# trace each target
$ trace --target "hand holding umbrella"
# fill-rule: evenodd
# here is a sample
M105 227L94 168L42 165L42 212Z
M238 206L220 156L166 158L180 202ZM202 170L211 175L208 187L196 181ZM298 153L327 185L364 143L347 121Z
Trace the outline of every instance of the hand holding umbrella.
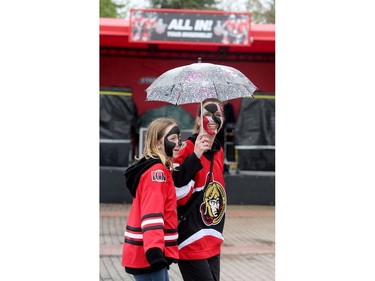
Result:
M201 126L201 131L197 137L196 142L195 140L194 152L198 158L200 158L204 152L209 150L210 148L210 143L208 138L204 132L203 133L202 128Z

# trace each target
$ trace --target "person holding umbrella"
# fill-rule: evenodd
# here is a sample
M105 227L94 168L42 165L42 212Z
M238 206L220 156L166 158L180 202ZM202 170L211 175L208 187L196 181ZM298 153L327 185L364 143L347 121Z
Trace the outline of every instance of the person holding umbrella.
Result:
M223 105L220 100L213 98L207 98L199 107L195 122L193 133L183 144L178 156L174 161L175 169L172 174L176 190L179 220L178 233L179 231L178 245L180 258L178 264L180 270L184 280L201 280L207 281L220 280L220 259L221 245L224 239L222 234L224 226L226 206L227 202L224 179L224 155L223 150L216 136L224 124Z
M146 89L147 95L146 101L162 101L177 105L193 103L200 103L193 133L183 144L178 156L174 161L175 169L172 174L176 190L179 220L178 231L179 235L178 246L180 258L178 264L184 280L218 281L220 277L220 257L227 200L224 179L224 156L223 149L216 137L224 122L223 106L222 102L237 98L252 97L257 88L242 72L232 67L217 64L203 63L201 58L197 58L199 62L170 69L162 74Z
M173 169L172 158L177 156L181 147L180 136L180 130L175 120L170 118L158 118L150 123L147 130L143 157L135 164L125 170L126 185L133 197L133 200L124 235L122 262L126 272L133 275L135 280L169 281L168 271L170 263L177 261L179 257L177 243L178 234L177 227L178 223L176 207L176 195L171 172Z

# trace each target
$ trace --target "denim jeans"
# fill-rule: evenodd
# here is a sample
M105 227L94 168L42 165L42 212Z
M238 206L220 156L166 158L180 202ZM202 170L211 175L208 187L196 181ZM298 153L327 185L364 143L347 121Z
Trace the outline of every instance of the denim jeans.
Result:
M167 267L165 267L159 271L151 273L141 274L134 275L136 281L169 281L169 277Z

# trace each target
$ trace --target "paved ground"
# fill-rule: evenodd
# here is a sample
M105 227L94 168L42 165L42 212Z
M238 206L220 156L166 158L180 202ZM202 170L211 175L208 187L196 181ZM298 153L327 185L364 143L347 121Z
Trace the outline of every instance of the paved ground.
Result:
M221 266L221 281L237 280L250 281L271 281L275 280L275 206L237 205L228 205L224 234L225 240L222 247ZM132 276L126 273L121 265L121 258L123 238L123 234L130 205L124 204L100 204L100 281L120 280L125 281L134 280ZM171 281L183 281L177 265L173 264L169 272Z

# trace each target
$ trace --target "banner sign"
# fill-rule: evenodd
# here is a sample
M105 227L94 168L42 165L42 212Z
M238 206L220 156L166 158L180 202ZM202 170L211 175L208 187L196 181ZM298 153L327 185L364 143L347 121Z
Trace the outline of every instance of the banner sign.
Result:
M187 10L158 9L130 9L130 26L131 30L129 38L130 42L170 43L172 44L193 43L215 45L250 45L250 30L251 14L246 12L234 12Z

